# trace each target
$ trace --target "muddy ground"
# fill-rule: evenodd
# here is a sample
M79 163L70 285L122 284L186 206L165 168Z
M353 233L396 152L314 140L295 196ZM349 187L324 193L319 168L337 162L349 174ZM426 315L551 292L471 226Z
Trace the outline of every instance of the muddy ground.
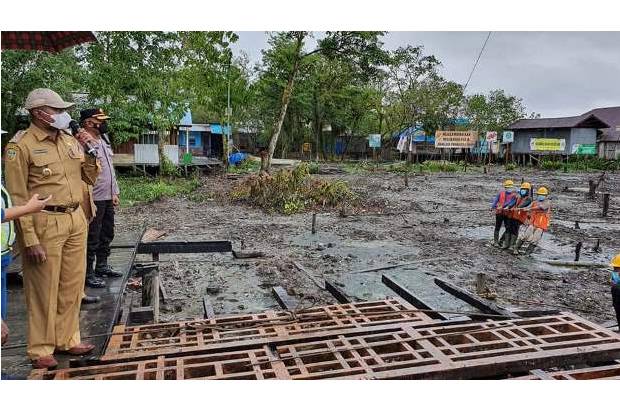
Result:
M583 309L575 312L598 323L613 319L608 273L600 269L553 267L542 260L574 260L575 243L583 241L581 260L607 263L620 249L620 175L608 173L603 189L612 193L611 209L606 220L601 219L601 201L586 200L584 192L589 179L596 179L600 174L551 172L528 170L505 172L499 168L488 173L443 173L409 175L409 186L405 188L403 176L391 173L347 174L343 172L318 177L346 180L360 197L361 205L343 218L338 211L319 212L317 234L311 234L311 212L287 216L268 213L228 199L227 193L237 181L223 176L208 176L194 194L123 209L117 214L117 231L136 231L144 225L166 231L168 240L231 240L235 249L264 252L267 258L236 260L229 254L162 255L161 274L170 299L164 307L163 320L203 317L202 300L206 295L218 314L258 312L270 308L279 308L270 288L279 284L300 301L300 307L334 303L334 297L319 288L292 263L297 262L320 278L331 280L353 299L362 300L382 299L396 294L381 283L381 276L385 274L397 280L435 308L456 311L474 311L470 307L434 286L433 277L443 278L472 291L477 274L485 275L498 303L507 307L541 308L522 300ZM553 217L549 233L545 234L541 247L530 257L516 257L488 245L495 216L486 209L504 177L529 179L534 185L547 185L552 193ZM430 257L437 260L390 270L359 274L353 271ZM594 222L574 229L575 217ZM592 251L597 239L601 243L599 252Z

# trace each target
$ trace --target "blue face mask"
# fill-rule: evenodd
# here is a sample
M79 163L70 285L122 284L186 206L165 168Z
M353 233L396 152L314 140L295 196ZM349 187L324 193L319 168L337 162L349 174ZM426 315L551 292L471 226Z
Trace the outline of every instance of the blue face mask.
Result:
M528 193L528 191L524 189L520 190L520 195L522 196L526 196Z
M537 199L539 200L537 201L541 201L541 202L545 200L547 198L543 195L539 195Z
M620 273L617 271L612 271L611 274L611 280L613 284L620 284Z

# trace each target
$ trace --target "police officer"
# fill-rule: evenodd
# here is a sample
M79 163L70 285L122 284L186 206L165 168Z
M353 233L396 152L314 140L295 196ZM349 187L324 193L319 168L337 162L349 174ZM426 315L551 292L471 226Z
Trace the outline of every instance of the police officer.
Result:
M101 167L101 171L92 189L92 197L95 207L95 215L89 225L88 237L86 286L97 288L106 286L102 277L121 277L123 274L114 270L107 262L110 254L110 245L114 237L114 208L119 205L119 188L116 178L112 160L113 153L107 135L107 122L109 118L101 108L84 109L80 113L80 125L95 138L95 147Z
M94 345L81 342L79 326L80 302L84 284L86 253L87 221L80 206L83 196L82 181L93 185L100 170L96 157L86 154L83 148L91 144L93 138L82 130L74 137L65 132L71 119L66 110L74 104L66 102L55 92L49 89L35 89L26 97L25 108L29 111L31 122L29 128L12 139L7 146L5 160L6 185L15 203L24 204L34 192L46 197L52 194L52 199L42 212L20 218L18 222L18 242L24 256L23 267L25 297L28 311L28 336L27 353L35 368L52 368L58 364L53 356L54 351L82 355L92 351Z

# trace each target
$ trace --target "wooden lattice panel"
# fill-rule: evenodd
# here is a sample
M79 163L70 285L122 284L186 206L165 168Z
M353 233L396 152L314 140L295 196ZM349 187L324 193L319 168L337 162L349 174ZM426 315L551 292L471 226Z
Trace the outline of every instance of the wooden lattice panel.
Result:
M199 320L162 324L156 324L132 327L116 326L102 360L117 360L133 356L137 353L153 355L188 352L216 344L255 340L315 333L322 331L329 331L398 323L428 324L433 320L423 312L405 312L414 309L396 300L354 303L317 307L298 311L294 313L282 311L269 311L258 314L227 316L204 320Z
M168 358L161 356L148 360L134 361L96 366L67 369L54 371L40 370L33 370L29 379L82 380L146 380L237 379L252 380L282 378L286 378L287 371L282 368L282 363L276 362L259 366L254 365L260 357L262 359L271 357L275 360L266 347L254 350L182 357Z
M325 338L306 339L302 336L287 339L277 338L274 342L255 349L186 356L161 356L146 360L48 372L35 371L31 378L46 379L88 378L93 379L124 378L165 379L193 378L216 379L241 378L270 379L326 379L331 378L364 379L412 378L441 379L483 378L524 372L580 362L595 362L620 358L620 335L571 314L562 313L556 316L424 327L403 323L379 329L375 327L344 330Z
M603 379L620 380L620 364L616 363L611 365L584 368L571 370L553 371L544 371L540 370L536 371L532 371L530 375L514 378L511 380L596 380Z
M398 331L360 336L350 335L328 340L278 346L276 352L285 365L291 378L316 379L341 377L348 378L461 378L488 377L506 372L522 370L526 365L547 366L558 365L556 361L568 358L578 360L608 358L609 354L620 355L620 336L576 316L564 313L553 317L543 317L502 322L471 323L454 326L417 328L405 325Z

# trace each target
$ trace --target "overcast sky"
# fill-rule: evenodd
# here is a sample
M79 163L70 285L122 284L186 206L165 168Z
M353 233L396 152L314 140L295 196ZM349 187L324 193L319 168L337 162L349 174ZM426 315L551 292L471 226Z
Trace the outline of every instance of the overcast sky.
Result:
M514 95L522 97L528 112L538 112L544 117L574 116L596 107L620 106L620 32L493 32L470 82L466 93L486 92L492 89L501 88ZM407 45L423 45L427 54L433 54L443 63L442 72L446 78L463 84L467 79L488 32L390 32L383 40L387 48L392 49ZM262 49L266 48L268 35L264 32L238 32L239 40L234 48L237 53L244 50L252 61L259 61Z

